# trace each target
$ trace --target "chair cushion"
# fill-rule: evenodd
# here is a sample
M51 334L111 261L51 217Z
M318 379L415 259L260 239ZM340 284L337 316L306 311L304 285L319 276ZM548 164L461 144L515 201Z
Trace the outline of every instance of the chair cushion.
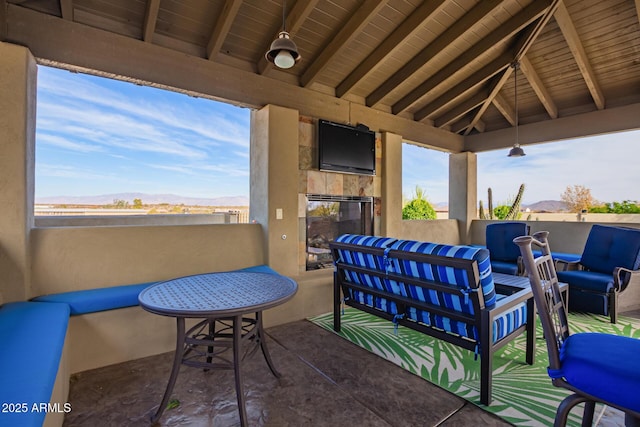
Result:
M489 256L489 252L486 248L457 245L448 245L408 240L399 240L391 244L391 248L410 252L443 256L477 261L480 283L484 298L485 306L490 307L494 306L496 302L496 295ZM439 266L405 259L401 260L390 258L391 269L409 276L457 286L463 289L471 289L470 284L464 270L450 266ZM409 288L413 298L441 305L440 298L434 290L431 296L421 295L421 289L409 284ZM466 304L457 297L448 295L452 299L442 301L448 307L457 307L467 305L460 310L467 313L474 313L470 301Z
M613 291L613 278L612 274L601 273L592 271L576 270L572 271L557 271L558 280L569 284L570 288L576 288L602 293L607 293Z
M491 267L493 272L501 273L506 274L513 275L517 275L518 271L518 266L516 263L508 262L503 261L491 260Z
M603 273L613 274L615 267L623 267L632 270L637 270L640 266L640 230L628 228L605 226L594 224L591 229L581 259L581 263L586 269Z
M442 329L448 332L452 332L464 337L472 339L476 341L480 339L478 331L476 327L468 323L458 321L422 310L418 310L414 308L409 308L408 313L408 317L413 320ZM525 324L527 319L527 312L526 301L515 306L510 310L503 313L495 317L492 326L492 343L495 343L508 335L516 329Z
M490 256L493 261L497 261L516 262L520 254L520 248L512 241L517 237L528 234L528 224L520 222L506 222L504 223L495 223L487 225L486 230L486 247L490 252Z
M563 378L571 385L587 393L616 405L640 412L640 399L638 395L638 389L640 385L640 370L638 366L637 358L640 353L640 339L600 333L577 333L569 337L562 346L560 355L562 367L559 371L548 371L551 378Z
M141 291L158 282L148 282L146 283L75 291L39 296L31 300L38 302L49 302L64 303L68 304L71 310L71 315L77 315L139 305L138 296Z

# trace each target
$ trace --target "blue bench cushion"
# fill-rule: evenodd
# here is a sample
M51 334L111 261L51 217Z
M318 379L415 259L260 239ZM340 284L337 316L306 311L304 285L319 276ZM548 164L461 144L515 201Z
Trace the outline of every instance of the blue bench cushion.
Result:
M591 229L581 258L580 263L588 270L604 273L613 274L615 267L623 267L632 270L637 270L640 266L640 230L628 228L605 226L594 224Z
M0 341L2 348L0 352L0 403L25 403L28 408L27 413L0 412L0 426L41 426L45 417L45 412L32 411L33 404L46 403L50 401L62 353L70 312L68 304L29 302L13 302L0 306Z
M583 391L596 397L635 411L640 411L640 400L638 393L637 385L640 381L640 371L638 367L637 358L640 353L640 340L632 338L610 334L590 333L577 333L568 337L562 347L560 356L562 367L559 371L549 370L549 377L554 378L565 378L568 383Z
M158 282L148 282L146 283L75 291L40 296L33 299L31 301L42 302L46 302L65 303L69 305L71 311L71 315L77 315L128 307L138 305L138 296L141 291Z

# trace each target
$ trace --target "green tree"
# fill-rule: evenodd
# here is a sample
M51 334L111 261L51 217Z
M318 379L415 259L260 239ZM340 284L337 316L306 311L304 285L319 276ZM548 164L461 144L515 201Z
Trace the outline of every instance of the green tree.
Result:
M621 202L606 203L602 205L598 206L594 206L589 208L589 212L594 213L604 213L627 214L636 214L640 213L640 207L636 202L625 200Z
M143 205L142 200L139 198L135 198L133 201L133 207L136 209L142 209Z
M426 198L424 194L424 190L418 186L416 186L415 193L415 197L405 204L402 210L402 218L407 220L412 219L436 219L436 213L430 202Z

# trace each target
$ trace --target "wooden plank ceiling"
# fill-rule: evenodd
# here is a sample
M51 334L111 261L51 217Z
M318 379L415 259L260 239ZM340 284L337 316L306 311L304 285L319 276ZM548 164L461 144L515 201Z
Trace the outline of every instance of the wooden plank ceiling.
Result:
M640 103L640 0L306 0L286 1L286 28L299 49L303 59L289 70L279 70L265 60L264 55L283 25L283 2L274 0L0 0L5 8L20 7L61 19L219 63L344 100L461 135L474 135L531 123L539 123L564 117ZM516 78L513 66L519 64Z

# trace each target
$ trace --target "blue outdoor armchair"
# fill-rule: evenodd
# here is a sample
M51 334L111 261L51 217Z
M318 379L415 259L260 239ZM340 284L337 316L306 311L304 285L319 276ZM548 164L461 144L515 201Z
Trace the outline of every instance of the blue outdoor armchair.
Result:
M486 246L490 253L490 258L492 271L495 272L513 275L522 275L524 271L523 265L520 260L520 249L512 242L517 237L529 234L530 228L526 223L509 221L501 223L493 223L486 226Z
M616 324L618 312L640 308L640 230L629 228L598 225L594 224L591 229L580 260L571 262L556 260L558 280L569 284L569 310L574 311L582 311L610 316L611 322Z

